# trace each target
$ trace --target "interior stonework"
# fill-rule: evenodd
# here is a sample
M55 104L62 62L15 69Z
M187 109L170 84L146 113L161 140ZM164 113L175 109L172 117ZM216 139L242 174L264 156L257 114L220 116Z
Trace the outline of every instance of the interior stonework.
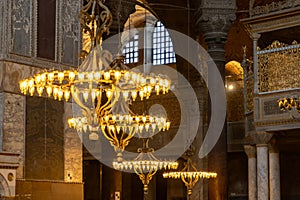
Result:
M213 80L220 74L224 84L216 90L226 90L226 121L215 146L206 157L199 159L198 154L210 125L212 112L210 92L206 84L205 79L187 59L176 54L176 63L165 64L182 75L172 77L176 87L191 87L196 97L184 96L184 101L188 103L188 108L196 106L200 113L181 110L181 102L172 91L162 97L153 95L146 102L137 100L133 107L134 112L143 113L152 106L158 104L163 106L171 124L170 130L152 137L150 143L155 151L163 148L173 140L183 124L187 134L195 124L187 124L188 119L197 119L199 122L195 138L182 137L182 144L188 143L195 153L191 157L198 170L217 172L217 179L200 179L194 187L192 195L187 195L187 189L181 180L164 179L162 175L164 171L157 172L149 185L148 194L143 193L143 185L136 174L118 171L108 166L84 145L83 141L89 140L88 136L68 127L67 121L74 113L72 102L59 102L47 97L23 95L19 88L19 81L41 71L53 69L76 69L81 62L80 55L84 40L78 17L81 8L92 0L79 1L69 0L60 1L56 0L1 0L0 5L0 199L31 200L51 199L60 200L182 200L296 200L300 199L299 187L300 183L300 119L298 109L282 110L278 107L278 100L285 98L298 98L300 94L299 88L300 42L300 0L294 0L167 0L101 0L113 13L113 22L110 28L110 35L104 35L104 41L120 31L133 30L139 35L138 41L140 46L148 44L149 49L138 49L138 62L127 64L131 68L153 61L153 33L157 21L161 22L167 30L175 30L191 38L203 47L218 69L217 73L209 76ZM126 150L135 153L142 143L140 139L134 137L130 142ZM186 152L178 157L180 167L187 159ZM101 154L106 152L105 145L101 144L94 149L101 149ZM121 38L125 45L130 35L123 34ZM115 47L120 45L118 41L112 41L108 45ZM137 28L150 27L147 31L139 32ZM172 155L178 147L174 146L172 151L164 153ZM193 50L190 54L197 55L199 51ZM208 64L199 62L200 67ZM189 83L183 84L183 78ZM171 33L171 40L176 40Z

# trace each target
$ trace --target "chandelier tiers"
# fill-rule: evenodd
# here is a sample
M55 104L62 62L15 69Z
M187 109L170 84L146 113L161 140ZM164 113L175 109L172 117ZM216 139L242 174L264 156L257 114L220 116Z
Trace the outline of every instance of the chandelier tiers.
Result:
M122 96L126 102L133 101L139 96L141 100L149 98L151 94L155 91L157 95L168 93L172 82L165 76L152 74L146 75L140 72L128 69L124 62L124 57L119 55L112 62L112 55L106 50L102 50L102 35L105 33L109 34L109 28L112 23L112 15L108 8L103 4L104 0L88 0L87 3L80 12L79 17L83 35L88 35L90 47L90 49L84 49L82 54L85 54L83 62L77 69L63 70L54 70L46 71L36 74L31 77L20 81L20 89L23 94L28 94L32 96L36 93L40 96L46 95L60 101L64 98L67 102L72 98L75 103L80 107L79 115L68 120L69 126L83 132L90 132L89 138L93 140L98 140L98 129L104 130L104 135L114 135L118 133L119 127L114 124L120 123L120 130L129 130L129 135L133 136L136 131L132 132L121 124L128 124L128 126L134 125L134 123L141 127L140 116L132 116L133 124L128 123L131 117L122 116L124 117L110 115L110 111ZM120 145L114 142L118 148L124 149L126 142ZM151 126L144 122L146 130ZM162 127L166 128L171 125L165 123ZM112 134L110 132L117 132Z
M296 110L299 114L300 112L300 98L296 97L289 97L287 98L282 98L277 101L279 107L281 111L289 111Z
M167 172L163 173L163 178L167 178L180 179L182 180L187 188L187 192L189 196L190 195L192 194L192 189L198 181L200 179L208 179L215 178L217 177L217 173L209 172L198 171L194 165L193 164L190 158L188 158L186 163L185 164L184 168L180 171L172 172Z
M177 161L158 160L153 154L155 149L149 147L148 145L149 139L146 139L146 143L144 140L143 148L139 148L138 151L138 155L135 159L131 161L127 161L123 160L119 161L118 160L113 162L113 167L117 170L132 170L138 175L144 186L144 193L147 194L148 190L148 186L153 177L158 170L164 169L166 170L177 169L178 165Z
M137 133L141 136L146 132L152 134L156 132L165 131L169 130L170 126L170 123L165 116L149 115L138 115L132 112L128 105L130 104L124 96L119 96L121 93L117 87L113 95L114 99L118 99L118 101L112 104L115 104L108 109L106 108L104 114L98 114L99 118L100 126L102 132L106 138L111 144L115 149L116 152L123 152L125 148L128 144L131 138ZM73 118L68 120L69 126L74 128L80 132L85 132L92 131L96 128L96 131L99 131L99 127L94 127L88 124L86 117L79 117L77 118Z

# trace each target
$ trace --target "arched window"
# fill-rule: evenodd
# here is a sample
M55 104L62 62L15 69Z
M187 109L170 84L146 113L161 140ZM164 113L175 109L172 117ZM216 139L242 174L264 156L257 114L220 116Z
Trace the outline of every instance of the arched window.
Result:
M163 24L159 21L157 21L157 22L154 29L153 36L153 63L154 65L165 64L174 63L176 62L175 53L173 48L173 44L170 37L168 32L165 28Z
M139 35L137 34L135 34L134 37L131 38L129 42L127 42L123 49L123 54L125 57L125 62L126 64L131 63L137 63L138 61L138 47Z

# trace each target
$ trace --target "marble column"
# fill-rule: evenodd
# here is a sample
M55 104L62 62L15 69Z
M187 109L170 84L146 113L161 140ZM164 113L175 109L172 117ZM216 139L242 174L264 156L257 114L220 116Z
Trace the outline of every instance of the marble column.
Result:
M196 18L198 14L199 16L196 20L196 24L198 25L199 29L202 33L206 44L208 48L207 50L214 63L218 68L220 74L224 81L225 77L225 43L227 38L227 34L230 28L232 23L235 19L236 4L235 0L224 1L214 0L202 0L198 10L196 12ZM208 186L208 193L209 199L219 200L223 199L227 199L228 195L227 194L228 177L227 176L227 145L226 122L224 127L217 143L209 154L208 157L208 170L216 172L219 176L215 179L209 181ZM217 73L208 73L208 84L212 84L215 79ZM208 63L209 65L213 63Z
M281 199L280 190L280 164L279 151L276 145L271 143L271 145L269 145L269 171L270 189L270 200L279 200Z
M251 145L245 145L244 148L248 158L248 199L251 200L257 200L257 172L256 167L257 163L256 156L256 147Z
M266 144L257 144L257 194L258 200L269 200L269 187L268 168L268 145Z

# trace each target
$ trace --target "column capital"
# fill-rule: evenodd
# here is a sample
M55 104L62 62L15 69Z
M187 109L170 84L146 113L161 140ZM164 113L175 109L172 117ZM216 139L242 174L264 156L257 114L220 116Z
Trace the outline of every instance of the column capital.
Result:
M256 41L261 37L261 34L256 33L252 33L251 36L252 39Z
M244 149L246 154L247 154L248 158L256 158L256 147L253 145L244 145Z
M203 0L201 4L196 12L196 16L198 15L196 22L196 23L199 28L203 33L205 38L210 36L211 35L215 35L211 37L215 37L217 35L219 35L219 37L223 37L224 33L226 38L226 36L232 23L236 20L236 14L235 16L236 9L236 5L235 0L224 1L222 0Z
M270 141L268 145L269 149L269 153L279 153L278 142L276 138L275 140L274 136Z
M272 138L273 137L273 133L267 132L251 132L248 136L247 134L247 139L250 144L256 144L258 146L268 146L268 144Z

